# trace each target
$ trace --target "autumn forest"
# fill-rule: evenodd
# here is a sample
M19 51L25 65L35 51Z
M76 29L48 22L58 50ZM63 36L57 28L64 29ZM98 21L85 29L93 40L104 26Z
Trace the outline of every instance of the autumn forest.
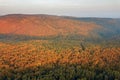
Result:
M84 18L68 17L62 16L40 15L31 15L11 14L13 15L0 16L0 80L120 80L120 19L104 18Z

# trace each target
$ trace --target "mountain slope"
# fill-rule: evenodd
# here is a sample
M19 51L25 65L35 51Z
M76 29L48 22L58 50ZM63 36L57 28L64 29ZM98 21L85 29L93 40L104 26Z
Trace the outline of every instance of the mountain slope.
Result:
M115 36L120 36L120 18L83 18L69 17L65 17L66 19L70 19L75 20L87 22L93 22L98 25L102 26L104 28L99 29L99 31L97 31L98 34L104 38L111 38Z
M42 15L28 15L16 14L12 14L14 15L10 15L2 16L0 18L0 34L16 34L21 35L38 36L49 36L53 35L53 36L57 35L61 35L78 34L84 36L96 35L92 32L95 32L93 31L102 27L98 25L93 22L87 22L74 20L56 16Z

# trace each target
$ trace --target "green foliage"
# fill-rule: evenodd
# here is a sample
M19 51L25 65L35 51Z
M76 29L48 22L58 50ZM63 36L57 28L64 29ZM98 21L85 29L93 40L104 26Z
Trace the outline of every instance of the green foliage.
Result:
M91 67L85 68L79 66L81 65L59 65L55 66L57 65L52 65L52 67L47 67L48 66L50 65L46 65L46 67L40 67L41 66L36 67L34 70L31 68L26 69L22 71L17 72L16 70L13 74L13 71L9 72L9 74L6 72L0 72L0 74L3 74L1 75L0 76L0 80L120 80L120 72L118 71L108 70L110 71L106 70L101 70L97 71L99 70L95 68L94 69L90 68L92 69L88 69Z

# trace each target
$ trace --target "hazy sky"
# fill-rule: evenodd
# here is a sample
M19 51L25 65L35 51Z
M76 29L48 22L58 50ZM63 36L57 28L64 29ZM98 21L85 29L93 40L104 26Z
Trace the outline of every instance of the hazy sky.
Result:
M44 14L61 15L73 16L86 17L111 17L120 18L120 0L0 0L0 15L11 14Z

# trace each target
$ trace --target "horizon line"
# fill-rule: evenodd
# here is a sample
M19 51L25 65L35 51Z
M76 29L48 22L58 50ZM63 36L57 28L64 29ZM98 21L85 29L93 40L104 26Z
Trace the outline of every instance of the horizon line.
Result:
M51 14L45 14L47 13L43 14L33 13L14 13L12 14L0 14L0 17L4 16L15 15L29 15L27 16L32 15L39 15L52 16L65 17L69 17L73 18L71 17L76 18L105 18L108 19L106 18L111 19L120 19L120 17L107 17L95 16L77 16L67 15L63 15Z

